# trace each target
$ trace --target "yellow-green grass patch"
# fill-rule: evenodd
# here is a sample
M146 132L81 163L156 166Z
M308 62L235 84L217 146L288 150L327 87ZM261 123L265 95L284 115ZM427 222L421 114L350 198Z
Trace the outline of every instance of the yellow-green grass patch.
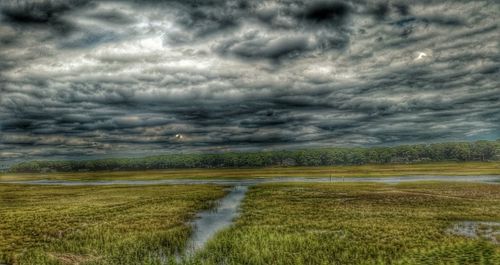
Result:
M188 222L199 211L213 206L215 200L222 197L226 192L222 186L197 185L147 186L81 186L77 187L57 186L33 186L2 184L0 188L0 263L31 264L159 264L163 261L172 260L176 252L182 251L191 232Z
M206 249L195 258L191 263L210 264L500 264L500 247L486 239L457 236L447 232L448 228L455 223L463 220L500 221L500 185L456 183L408 183L395 185L362 183L329 183L325 184L309 183L293 183L289 184L269 184L256 186L250 189L244 202L241 216L231 228L222 232L209 242Z

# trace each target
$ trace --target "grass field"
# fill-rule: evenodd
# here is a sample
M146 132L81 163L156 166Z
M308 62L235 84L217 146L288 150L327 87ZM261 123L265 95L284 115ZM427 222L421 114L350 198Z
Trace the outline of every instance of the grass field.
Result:
M500 264L500 246L486 236L489 227L484 227L487 221L498 224L500 220L500 185L489 184L431 182L396 184L354 183L289 183L261 184L250 188L243 202L240 216L231 227L218 233L200 253L178 262L182 264L420 264ZM0 184L0 264L140 264L174 264L176 254L182 252L192 231L188 223L198 211L212 207L227 192L223 186L195 185L125 186L36 186L9 184ZM450 234L451 228L463 221L485 221L479 226L485 238L471 238ZM500 242L500 226L496 226L495 240Z
M500 185L449 183L426 183L393 185L377 184L311 184L296 183L292 184L271 184L255 186L249 192L243 206L243 213L232 228L217 235L193 263L206 264L493 264L500 264L500 246L483 239L471 239L447 233L447 229L456 221L469 220L500 221Z
M52 173L20 174L6 173L0 174L0 181L25 180L45 179L58 180L116 180L120 179L149 180L173 178L246 178L273 177L343 177L380 177L414 175L500 175L500 162L476 162L458 163L451 162L447 163L397 164L349 166L323 167L295 167L273 168L228 169L184 169L136 171L96 172L64 173Z
M0 263L27 264L158 264L166 257L172 258L174 253L182 251L191 231L190 226L186 223L201 209L212 207L214 201L225 194L224 187L199 185L193 186L151 186L129 187L122 186L90 187L25 186L2 184L0 188Z

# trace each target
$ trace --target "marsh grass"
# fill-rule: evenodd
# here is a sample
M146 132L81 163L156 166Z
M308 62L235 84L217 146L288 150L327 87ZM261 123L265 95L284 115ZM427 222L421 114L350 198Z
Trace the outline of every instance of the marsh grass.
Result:
M86 180L90 181L99 180L152 180L174 178L190 178L194 179L217 178L227 178L232 179L272 177L381 177L415 175L500 175L500 162L448 162L444 163L391 164L375 165L344 166L304 167L278 167L238 169L176 169L164 170L92 172L62 173L6 173L0 174L0 181L11 181L44 179L53 180Z
M180 185L168 186L148 186L132 187L120 186L84 187L29 186L0 184L0 263L31 264L150 264L173 263L175 253L182 251L191 232L188 223L199 210L213 207L214 201L225 194L224 187L203 185L189 186Z
M354 183L279 183L258 185L250 188L243 203L240 216L230 228L222 231L209 241L205 248L191 257L185 257L178 262L182 264L493 264L500 264L500 246L484 237L472 238L454 235L448 232L454 224L465 221L500 222L500 185L490 184L430 182L396 184ZM199 210L213 208L226 191L220 186L195 185L135 186L37 186L0 184L0 263L33 264L175 264L177 255L182 255L192 231L188 223Z
M270 184L255 186L248 193L243 205L242 215L231 228L218 234L197 257L191 260L191 264L493 264L500 264L500 246L483 239L473 239L451 235L445 231L454 223L463 220L500 221L500 185L453 183L427 183L390 185L384 184L352 184L344 183L328 184L294 183L292 184Z

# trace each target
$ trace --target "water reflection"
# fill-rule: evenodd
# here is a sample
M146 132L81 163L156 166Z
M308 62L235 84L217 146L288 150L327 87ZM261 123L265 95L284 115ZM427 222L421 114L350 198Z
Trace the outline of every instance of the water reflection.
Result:
M192 223L194 230L194 232L189 241L186 251L186 255L189 256L193 253L202 248L209 239L216 233L222 229L230 225L238 213L239 207L248 189L248 186L234 186L228 194L228 195L219 201L217 207L214 209L203 211L197 214L197 218Z

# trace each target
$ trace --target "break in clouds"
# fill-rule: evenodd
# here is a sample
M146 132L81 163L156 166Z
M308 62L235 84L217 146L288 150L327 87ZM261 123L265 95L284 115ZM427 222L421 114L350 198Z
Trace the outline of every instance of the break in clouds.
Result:
M324 1L290 0L265 1L249 0L91 1L62 0L30 1L0 1L0 161L41 158L74 157L97 157L119 155L146 155L163 153L229 150L256 150L307 147L386 145L390 144L498 138L500 129L500 32L499 25L500 5L498 1L440 1Z

